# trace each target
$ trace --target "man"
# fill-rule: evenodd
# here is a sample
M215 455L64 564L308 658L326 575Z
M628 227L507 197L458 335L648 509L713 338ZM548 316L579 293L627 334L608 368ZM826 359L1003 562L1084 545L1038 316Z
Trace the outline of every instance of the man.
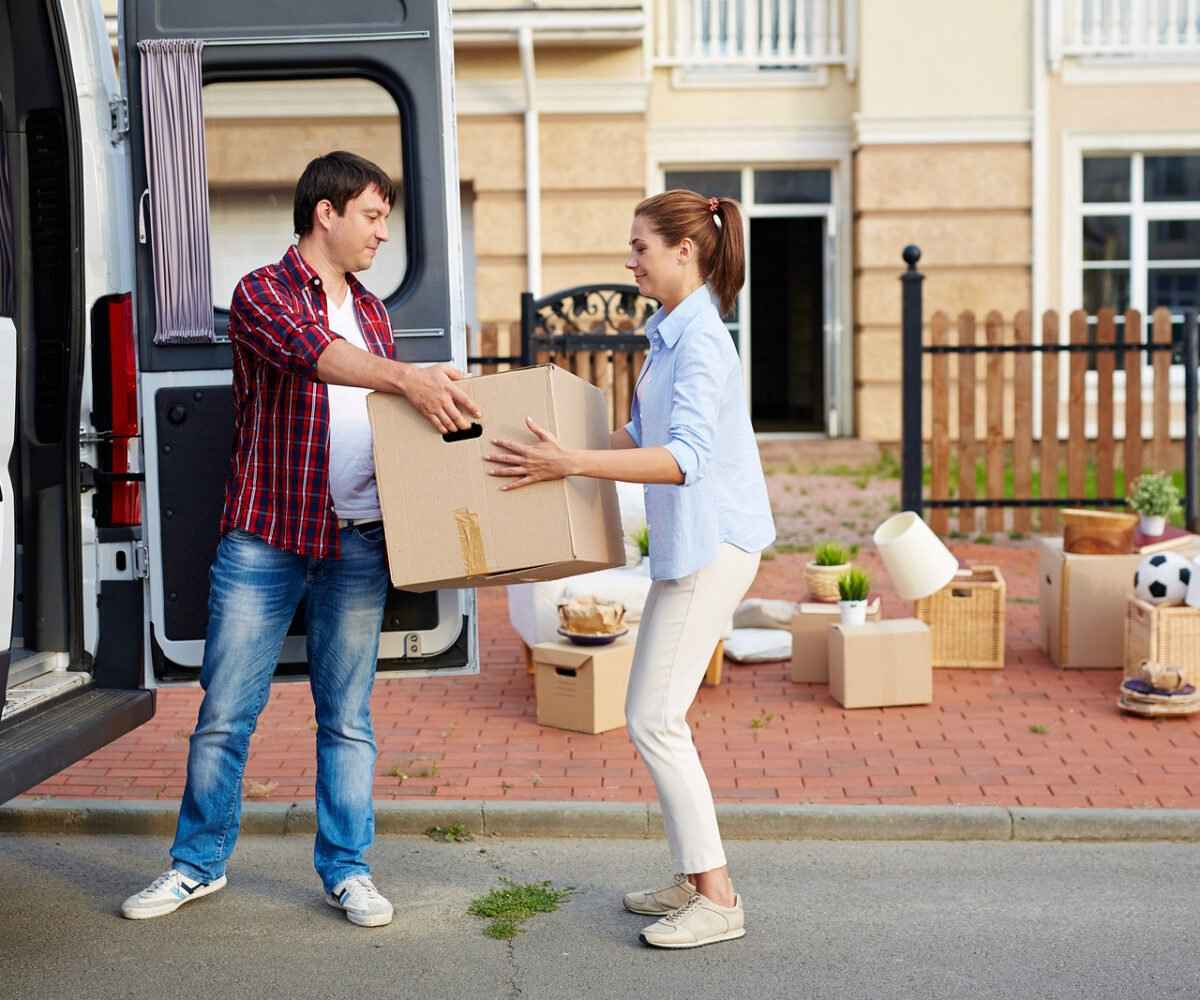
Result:
M386 221L397 193L384 170L361 157L340 150L311 161L297 184L293 210L298 242L280 261L244 276L233 295L229 329L233 350L234 446L216 557L210 572L209 625L200 682L205 694L190 744L187 779L171 855L173 867L122 904L122 915L135 919L161 916L226 885L226 867L239 831L242 784L250 737L269 694L271 677L296 607L307 596L307 648L317 727L317 827L314 861L329 902L359 926L381 926L391 921L394 907L377 891L363 856L374 834L372 796L375 750L369 703L389 579L365 396L370 389L400 394L440 432L467 428L480 411L453 382L465 376L448 365L418 368L392 360L391 323L382 302L352 276L370 267L388 232Z

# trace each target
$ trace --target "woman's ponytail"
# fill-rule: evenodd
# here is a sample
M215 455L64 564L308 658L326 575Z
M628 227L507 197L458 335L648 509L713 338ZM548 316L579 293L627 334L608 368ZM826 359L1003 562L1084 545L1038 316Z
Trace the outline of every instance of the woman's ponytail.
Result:
M742 214L736 200L720 197L716 214L721 223L710 268L706 276L706 280L719 299L721 315L725 316L732 312L738 295L745 281L745 250Z

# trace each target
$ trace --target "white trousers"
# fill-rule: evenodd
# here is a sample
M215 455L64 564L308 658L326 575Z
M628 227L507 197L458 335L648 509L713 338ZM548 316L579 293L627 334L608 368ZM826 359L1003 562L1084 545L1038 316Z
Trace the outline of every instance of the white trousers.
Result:
M656 783L675 872L698 873L718 868L726 863L711 791L685 716L699 688L716 645L758 571L760 553L748 553L725 542L712 563L686 578L653 582L642 613L626 701L627 731Z

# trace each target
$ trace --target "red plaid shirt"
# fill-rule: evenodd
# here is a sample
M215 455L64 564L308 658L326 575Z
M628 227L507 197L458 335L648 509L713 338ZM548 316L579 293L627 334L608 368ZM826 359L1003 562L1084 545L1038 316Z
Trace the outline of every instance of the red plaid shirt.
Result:
M236 527L261 537L272 546L304 556L322 558L339 554L337 521L329 493L329 449L330 423L327 387L317 376L317 362L323 350L339 336L328 328L326 297L320 279L294 246L276 263L248 273L238 284L231 304L229 330L233 351L234 442L231 472L226 487L220 533ZM392 357L391 322L381 301L349 274L346 274L364 339L371 353Z

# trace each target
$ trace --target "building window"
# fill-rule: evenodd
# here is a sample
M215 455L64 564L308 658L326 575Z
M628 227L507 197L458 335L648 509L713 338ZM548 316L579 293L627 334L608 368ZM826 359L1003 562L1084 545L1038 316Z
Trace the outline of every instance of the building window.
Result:
M1175 344L1181 343L1184 310L1200 308L1200 155L1192 153L1160 152L1116 155L1089 154L1083 158L1083 201L1081 214L1082 278L1082 306L1094 324L1097 310L1110 307L1118 312L1117 324L1123 324L1122 312L1131 308L1141 310L1148 329L1152 312L1162 305L1172 310Z
M205 85L203 93L209 186L213 297L215 307L228 309L236 283L249 271L280 258L294 241L293 201L296 182L309 160L335 149L349 149L379 164L396 183L397 199L388 218L389 240L380 249L372 266L358 277L368 289L385 299L395 292L405 277L408 262L402 165L403 133L400 109L392 96L377 83L359 78L218 82Z

